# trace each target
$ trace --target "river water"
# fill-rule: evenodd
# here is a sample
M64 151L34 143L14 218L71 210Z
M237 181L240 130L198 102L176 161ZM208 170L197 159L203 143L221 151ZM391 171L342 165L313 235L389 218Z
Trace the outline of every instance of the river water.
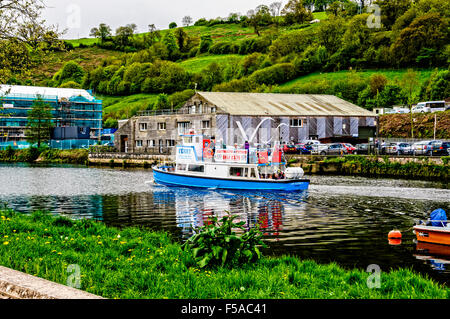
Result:
M263 252L267 255L294 255L322 263L335 262L348 269L354 268L365 269L370 265L379 265L383 272L405 266L445 284L450 285L450 247L417 243L411 228L418 219L427 219L432 209L443 208L450 216L450 190L447 184L419 181L333 176L312 176L309 191L296 193L278 193L208 190L197 190L185 188L169 188L148 183L152 181L152 173L148 170L127 170L58 165L42 166L0 164L0 202L15 210L26 213L36 210L46 210L73 218L92 218L101 220L108 225L120 227L132 225L141 225L154 230L164 230L170 232L176 240L183 241L193 234L193 229L202 226L210 216L222 216L229 212L238 216L238 221L245 221L247 228L261 224L268 247ZM389 244L387 234L394 229L402 230L403 237L400 245Z

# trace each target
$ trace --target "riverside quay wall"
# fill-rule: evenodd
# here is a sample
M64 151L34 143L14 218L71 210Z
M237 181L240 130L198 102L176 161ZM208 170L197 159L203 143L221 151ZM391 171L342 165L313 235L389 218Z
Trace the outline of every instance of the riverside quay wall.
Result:
M449 177L449 162L446 157L399 157L377 156L366 156L362 155L354 156L331 156L309 155L286 155L286 159L290 166L302 167L307 175L358 175L362 176L425 179L429 180L448 181ZM118 153L94 153L89 155L88 165L98 165L127 168L128 167L138 167L149 168L159 163L175 163L175 155L161 155Z

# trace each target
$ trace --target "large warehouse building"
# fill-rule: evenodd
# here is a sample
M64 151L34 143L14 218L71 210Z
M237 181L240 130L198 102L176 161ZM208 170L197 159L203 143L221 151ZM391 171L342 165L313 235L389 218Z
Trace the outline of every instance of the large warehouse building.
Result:
M309 139L331 140L335 138L353 138L367 141L370 137L374 137L376 133L376 115L369 111L334 96L324 95L277 94L255 93L239 93L197 92L183 107L175 111L166 110L143 112L121 124L115 135L116 147L122 152L144 153L156 150L167 150L175 146L180 140L181 135L193 132L215 138L216 143L222 142L227 145L242 144L247 140L253 144L267 144L277 140L288 143L292 142L296 143Z
M101 134L102 124L102 101L95 98L89 91L77 89L56 88L24 86L0 85L0 148L5 148L11 146L14 148L27 148L29 145L26 140L26 135L28 119L28 114L31 109L34 102L39 98L52 107L53 123L55 128L52 131L50 143L51 147L64 149L85 147L94 144Z

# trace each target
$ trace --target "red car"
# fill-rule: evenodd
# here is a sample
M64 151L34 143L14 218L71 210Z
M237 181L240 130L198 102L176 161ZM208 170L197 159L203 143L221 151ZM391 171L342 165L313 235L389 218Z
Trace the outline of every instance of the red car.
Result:
M347 154L353 154L356 150L356 148L352 145L348 143L341 143L347 151Z
M297 149L296 149L295 145L291 144L284 144L282 149L285 154L292 154L297 153Z

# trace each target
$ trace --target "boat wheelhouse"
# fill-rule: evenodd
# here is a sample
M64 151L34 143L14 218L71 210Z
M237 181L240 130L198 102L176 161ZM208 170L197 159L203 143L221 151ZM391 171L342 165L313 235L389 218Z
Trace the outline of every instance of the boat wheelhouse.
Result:
M244 149L240 149L236 146L216 145L212 140L206 139L201 135L182 135L183 145L176 147L176 164L172 166L164 165L153 168L154 179L155 183L171 186L177 186L207 188L251 190L288 191L306 190L309 185L309 180L303 178L303 170L299 168L287 168L284 161L281 148L276 144L272 149L253 148L249 146Z

